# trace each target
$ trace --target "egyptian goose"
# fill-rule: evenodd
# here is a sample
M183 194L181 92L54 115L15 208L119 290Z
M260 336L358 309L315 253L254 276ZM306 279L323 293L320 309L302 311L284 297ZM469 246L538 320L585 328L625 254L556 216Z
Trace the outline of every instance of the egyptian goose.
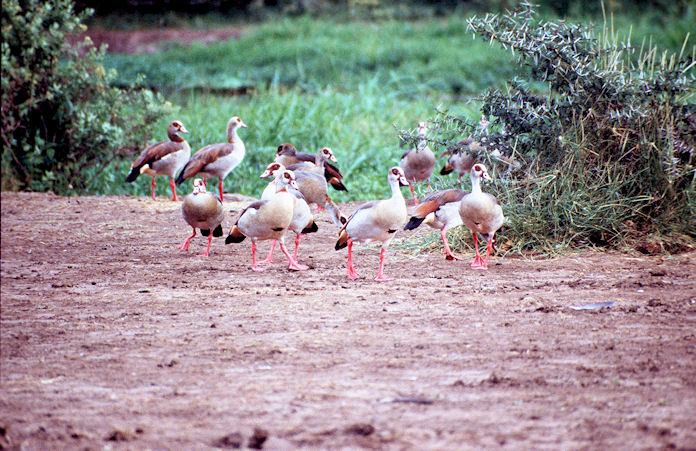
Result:
M459 212L462 221L472 232L476 257L470 266L474 269L486 270L496 231L503 225L505 219L499 201L492 195L481 191L481 180L491 180L486 168L482 163L476 163L470 171L471 185L472 183L471 193L463 197L459 204ZM485 260L479 255L477 234L481 234L488 241Z
M409 187L413 196L414 204L418 206L418 201L414 191L413 184L420 181L429 180L434 168L436 161L435 155L428 146L426 139L427 127L425 122L419 122L417 126L418 141L416 147L407 151L403 154L399 165L403 170L409 183Z
M459 212L460 201L468 194L466 192L456 189L449 189L434 192L427 196L417 208L404 229L409 230L415 229L422 223L426 224L435 229L439 229L444 246L445 254L447 260L460 259L454 255L449 247L446 235L446 231L463 223Z
M169 142L158 142L147 147L138 157L132 165L129 173L126 178L126 182L130 183L136 180L139 175L144 173L152 176L151 187L152 199L155 200L155 177L161 175L165 175L169 177L173 196L171 200L178 201L177 196L174 178L177 173L186 163L191 155L191 150L189 145L178 133L188 133L181 122L175 120L168 125L167 130L167 134L170 140Z
M326 149L333 155L332 151L327 148L321 148L317 155L313 155L305 152L297 152L295 147L289 143L284 143L277 148L275 162L279 163L288 168L295 164L312 163L316 165L322 165L324 169L323 174L327 182L336 190L348 191L346 187L342 184L343 175L340 171L337 166L328 161L324 156ZM336 162L335 155L332 159L328 158L331 162ZM323 159L322 163L319 159Z
M353 242L382 241L379 270L375 280L393 280L382 275L386 250L391 240L395 235L396 231L402 228L407 218L407 211L405 201L399 186L407 186L408 182L403 171L400 167L394 167L389 170L388 180L392 193L391 199L371 201L363 204L350 216L339 232L339 236L334 249L339 250L347 246L348 250L347 265L347 271L349 279L355 279L359 277L353 266L352 255L352 248Z
M194 179L193 184L193 192L185 197L182 204L182 215L185 220L193 229L192 235L182 242L178 249L189 251L189 241L196 236L196 228L201 229L201 234L208 237L208 243L205 252L198 256L208 256L213 236L218 237L222 236L223 232L221 225L224 215L222 204L218 197L206 191L206 187L201 179Z
M238 243L249 237L252 243L252 271L262 271L266 268L258 266L256 260L256 242L262 240L278 240L282 251L287 256L289 269L298 270L306 269L299 265L295 259L289 254L284 243L284 234L292 222L295 196L287 191L288 186L298 189L293 171L284 170L276 180L276 194L269 199L254 202L242 211L226 239L225 244Z
M315 172L297 171L295 173L296 181L300 191L309 205L313 204L326 209L329 213L334 224L340 227L345 223L346 219L338 207L332 200L328 194L327 184L325 178ZM281 163L273 162L267 166L266 170L261 176L262 178L274 176L277 171L286 169ZM272 181L265 189L262 195L262 199L273 193L275 188Z
M207 178L214 177L218 178L219 182L219 194L221 201L224 201L223 188L223 179L243 160L245 153L245 145L238 135L237 130L240 127L246 128L247 126L240 118L235 116L228 121L227 128L227 142L208 145L200 149L190 158L177 178L175 183L180 184L185 180L198 175L202 177L207 185Z
M461 181L464 174L468 173L475 162L475 159L468 153L461 149L467 146L472 150L476 146L480 147L480 143L476 142L473 138L466 138L456 143L459 149L460 150L455 151L449 156L448 160L439 173L442 175L446 175L456 170L458 173L458 181Z

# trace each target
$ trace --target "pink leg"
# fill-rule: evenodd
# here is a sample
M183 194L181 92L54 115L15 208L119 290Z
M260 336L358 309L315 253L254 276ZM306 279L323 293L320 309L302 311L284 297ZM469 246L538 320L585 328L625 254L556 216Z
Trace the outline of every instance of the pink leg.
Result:
M492 239L488 241L486 256L484 261L483 262L483 268L481 269L488 269L488 260L492 249L493 243L493 239Z
M477 235L476 233L472 231L474 242L475 254L475 258L471 265L472 270L473 269L479 269L484 270L488 268L484 267L484 263L479 252L478 245Z
M197 229L193 228L193 231L191 236L190 236L181 243L179 247L180 250L188 251L189 249L189 244L190 240L196 236L196 230Z
M153 175L151 182L151 190L152 200L155 200L155 178Z
M383 274L384 259L385 257L386 251L383 247L380 252L380 262L378 274L375 278L374 280L379 281L383 281L394 280L394 278L390 277L385 277Z
M170 184L172 191L173 196L172 201L176 201L178 200L177 197L175 183L174 179L170 177Z
M416 197L413 186L413 183L410 183L409 186L410 190L411 190L415 206L416 205L418 205L418 199Z
M359 276L356 271L355 271L353 266L352 251L352 244L353 246L352 240L349 239L347 243L348 250L347 267L348 277L352 280L359 278Z
M257 271L263 271L266 269L258 266L256 260L256 244L253 240L252 243L252 270Z
M222 179L219 179L219 190L220 200L223 201L224 201L223 194L223 183Z
M298 261L297 260L297 255L300 242L300 241L302 234L298 234L296 237L295 244L295 248L293 256L294 260Z
M208 243L206 249L204 253L199 254L199 256L205 256L205 257L209 256L209 251L211 244L213 235L211 230L209 235L208 238Z
M274 262L273 255L274 249L276 244L276 240L271 240L271 246L267 258L257 263L262 264L267 264L272 263Z
M281 251L286 255L286 256L288 260L288 269L291 269L300 271L308 269L308 266L302 265L301 265L294 259L293 258L287 250L287 249L283 241L281 239L280 244Z
M460 258L454 255L449 247L446 235L446 232L443 228L441 231L441 236L444 244L445 252L445 253L447 260L460 260Z

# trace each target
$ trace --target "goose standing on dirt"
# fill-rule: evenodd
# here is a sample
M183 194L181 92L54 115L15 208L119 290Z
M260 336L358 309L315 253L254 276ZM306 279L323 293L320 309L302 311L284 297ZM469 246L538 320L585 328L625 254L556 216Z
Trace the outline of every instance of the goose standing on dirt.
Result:
M460 202L468 193L457 189L449 189L434 192L427 196L417 208L404 229L409 230L415 229L422 223L426 224L435 229L439 229L444 246L445 255L447 260L461 259L454 255L449 247L446 235L448 229L459 226L463 223L459 212Z
M341 212L339 208L333 201L329 195L327 185L325 178L315 172L301 171L294 172L299 189L308 204L317 206L323 208L329 212L332 222L340 228L346 222L346 218ZM280 163L275 162L268 165L265 171L261 176L262 178L274 176L275 172L287 169ZM275 191L275 186L273 181L263 190L262 199L266 198Z
M180 184L185 180L193 177L197 175L202 176L207 186L207 178L214 177L218 178L219 182L219 194L221 201L224 201L223 188L223 179L243 160L245 153L245 145L237 133L237 129L241 127L246 128L247 126L240 118L235 116L228 121L227 128L227 142L208 145L198 150L188 161L177 178L175 183Z
M371 201L359 206L339 231L339 236L334 249L339 250L347 246L348 250L347 265L348 278L355 279L359 277L353 266L352 253L353 242L360 242L381 241L380 261L378 274L374 280L393 280L383 275L384 260L387 247L397 231L402 228L407 218L407 211L404 198L399 186L408 186L408 182L403 171L400 167L394 167L389 170L388 180L392 193L391 199Z
M327 182L336 190L348 191L346 187L342 184L343 175L340 171L337 166L328 161L324 156L325 152L324 149L328 149L333 157L333 152L327 148L323 148L315 155L303 152L297 152L295 147L289 143L284 143L277 148L275 162L279 163L288 168L296 164L311 163L318 165L322 164L324 168L323 174ZM327 158L335 163L336 159L334 155L333 159ZM323 162L319 161L323 158Z
M224 215L222 204L218 197L206 191L206 187L201 179L194 179L193 184L193 192L185 197L182 204L182 215L185 220L193 229L192 235L182 242L178 249L188 251L190 240L196 236L196 228L201 229L201 234L208 237L208 243L205 252L198 256L208 256L213 236L218 237L222 236L223 232L221 225Z
M479 163L472 166L470 173L472 187L471 193L463 197L459 204L459 212L462 221L472 232L474 242L475 258L470 268L484 270L488 269L488 260L493 246L495 233L503 224L505 219L499 201L492 195L481 191L481 180L491 180L486 168L483 164ZM479 255L477 234L481 234L487 241L487 250L485 260Z
M225 244L242 242L246 237L250 237L252 244L252 271L262 271L266 268L258 266L256 260L256 242L262 240L279 240L281 249L288 259L288 269L301 270L306 269L299 265L295 259L289 254L284 243L284 234L292 222L295 196L287 191L287 185L297 189L294 173L285 169L276 180L276 194L268 200L255 201L243 210L226 238Z
M155 177L161 175L165 175L169 177L173 196L171 200L178 201L174 179L177 173L186 163L191 155L191 150L189 144L177 133L189 133L180 121L176 120L169 124L167 128L167 134L170 140L169 142L158 142L147 147L138 157L132 165L129 173L126 178L126 182L130 183L136 180L139 175L144 173L152 176L151 187L152 200L155 200Z
M418 122L417 129L418 139L416 148L410 149L403 154L399 165L403 170L407 180L409 181L409 185L415 205L418 205L418 200L414 191L413 184L420 181L429 180L434 168L436 161L435 155L429 147L425 138L427 131L427 127L425 122Z
M300 191L291 186L287 186L287 191L294 195L293 217L289 227L296 235L295 244L295 249L293 255L294 260L297 261L297 256L299 245L301 238L304 234L317 232L318 229L308 204ZM273 188L277 186L278 180L285 170L280 164L276 163L269 165L275 168L271 170L267 169L260 177L274 176L274 181L269 184L269 187ZM273 254L277 240L273 239L271 245L267 258L257 263L264 264L273 262ZM262 195L261 200L269 200L276 194L275 189L269 190L267 186ZM303 269L308 269L308 266L297 263ZM280 168L275 167L280 165Z

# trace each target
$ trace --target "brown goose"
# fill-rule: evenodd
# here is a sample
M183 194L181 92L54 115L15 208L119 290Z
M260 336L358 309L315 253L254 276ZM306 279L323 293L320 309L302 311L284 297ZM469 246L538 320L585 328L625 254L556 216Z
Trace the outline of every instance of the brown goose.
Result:
M206 187L201 179L195 179L193 182L193 192L185 197L182 204L182 215L187 223L193 228L192 235L182 242L178 249L189 251L189 243L196 235L196 228L201 229L201 234L208 237L208 243L205 252L198 256L208 256L213 236L218 237L222 236L223 231L221 225L224 215L222 204L218 197L206 191Z
M413 184L420 181L429 180L434 168L436 161L435 156L429 147L425 138L427 131L427 127L425 122L419 122L417 128L418 140L417 147L409 150L403 154L399 165L403 170L410 185L409 185L413 198L415 204L418 205L418 200L415 195Z
M422 223L426 224L435 229L439 229L444 246L446 260L461 259L454 255L449 247L446 235L447 230L462 224L462 220L459 211L460 202L468 193L457 189L449 189L434 192L427 196L417 208L404 229L409 230L415 229Z
M327 184L325 179L320 175L313 172L301 171L296 171L295 176L299 189L308 204L313 204L326 209L329 213L334 224L340 227L345 223L346 219L338 207L332 200L328 194ZM277 172L286 168L280 163L275 162L268 165L265 171L261 176L263 178L273 176ZM265 189L262 195L262 199L267 198L275 189L272 181Z
M295 147L289 143L284 143L277 148L276 157L274 161L281 164L287 168L296 164L308 163L320 164L319 159L321 158L325 148L321 149L316 156L305 152L297 152ZM334 189L339 190L348 191L346 187L342 184L343 175L337 167L325 159L323 164L324 170L323 174L326 180ZM335 162L335 157L329 160Z
M146 148L133 163L130 171L126 178L126 182L130 183L137 179L139 175L144 173L152 176L151 187L152 200L155 200L155 177L161 175L165 175L169 177L173 196L171 200L178 201L175 187L174 178L177 173L186 163L190 157L191 153L189 145L178 133L189 133L180 121L172 121L167 128L167 134L170 140L169 142L159 142L151 145Z
M240 118L235 116L228 121L227 130L227 143L211 144L200 149L190 158L177 178L175 183L180 184L185 180L198 175L202 177L207 185L207 178L214 177L218 178L219 182L219 194L221 201L224 201L223 188L223 179L243 160L245 153L245 145L237 133L237 129L240 127L246 128L247 126Z
M458 174L458 181L464 176L464 174L468 173L476 160L463 150L459 150L454 152L449 156L448 160L439 173L442 175L446 175L456 170ZM475 144L479 144L472 138L467 138L458 142L457 145L462 147L467 146L473 149Z
M394 167L389 170L388 180L392 193L391 198L383 200L370 201L359 206L357 210L348 218L346 224L339 230L339 236L334 249L339 250L347 246L348 250L347 266L348 278L355 279L359 277L353 266L352 255L352 248L353 242L359 242L382 241L379 270L375 280L393 280L383 275L384 260L387 248L396 231L402 228L407 218L407 211L404 199L400 189L400 185L407 186L408 182L401 167Z
M258 266L256 260L256 242L262 240L269 240L274 239L279 241L281 249L288 259L288 268L296 270L303 269L289 253L284 243L284 234L292 222L295 196L286 191L288 185L297 189L294 174L290 171L284 170L280 177L276 178L276 194L268 200L255 201L242 211L236 222L230 231L225 243L238 243L249 237L252 242L252 271L262 271L266 268Z
M503 225L505 219L499 201L492 195L481 191L481 180L491 180L486 168L483 164L477 163L472 168L470 172L472 187L471 193L463 197L459 204L459 213L463 222L472 232L476 257L470 266L474 269L486 270L496 231ZM479 255L477 234L481 234L487 241L487 250L485 260Z

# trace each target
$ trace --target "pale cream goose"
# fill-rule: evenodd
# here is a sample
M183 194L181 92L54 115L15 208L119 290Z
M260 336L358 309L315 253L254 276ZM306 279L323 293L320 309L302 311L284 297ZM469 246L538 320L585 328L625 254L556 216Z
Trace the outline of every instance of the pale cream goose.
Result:
M303 152L297 152L295 147L289 143L284 143L277 148L276 157L274 161L281 164L287 168L293 165L305 163L309 162L318 165L324 149L320 149L318 156ZM334 189L339 190L348 191L346 187L342 184L343 175L340 171L337 166L328 161L324 160L323 164L324 170L323 174L326 180ZM335 157L332 161L336 162Z
M295 245L295 249L293 255L294 260L297 261L297 256L299 245L301 238L304 234L317 232L318 229L310 209L301 192L293 187L289 185L286 189L295 196L294 200L293 217L289 229L296 234ZM264 264L273 262L273 254L277 240L271 240L271 246L267 258L257 263ZM274 190L265 189L260 200L269 200L276 194ZM277 179L283 175L285 169L272 171L275 175L274 180L269 186L277 185L278 181ZM308 269L309 267L298 263L298 266L302 269Z
M326 180L320 175L313 172L301 171L295 172L296 181L300 191L309 205L313 204L326 209L329 213L334 224L340 227L345 223L346 219L338 207L332 200L328 193ZM263 178L273 176L277 171L286 169L281 163L275 162L268 165L265 171L261 176ZM274 189L272 181L265 189L262 195L262 199L272 193Z
M436 161L435 155L429 147L425 138L427 131L427 127L425 122L419 122L417 128L418 139L416 148L410 149L403 154L399 165L403 170L410 187L414 202L417 206L418 200L414 191L413 184L420 181L425 181L429 180L434 168Z
M257 265L256 258L256 241L275 239L279 241L281 249L288 259L288 268L295 270L303 269L288 252L284 243L284 234L292 222L295 196L287 191L287 185L297 188L294 174L290 171L284 170L276 182L276 194L268 200L255 201L242 211L224 243L238 243L249 237L252 242L252 270L261 271L266 269Z
M240 118L235 116L228 121L227 128L227 143L212 144L199 149L190 159L186 164L176 180L177 185L181 183L185 180L193 177L197 175L202 177L207 185L207 178L214 177L218 178L219 182L219 194L221 201L224 201L223 186L223 181L228 174L243 160L245 153L245 147L244 143L238 135L237 130L239 127L246 128L247 126Z
M193 184L193 192L185 197L182 203L182 215L185 220L193 229L192 235L182 242L178 249L188 251L190 240L196 236L196 228L201 229L201 234L208 237L208 243L205 252L198 255L203 256L208 256L213 236L218 237L222 236L223 232L221 225L224 218L224 213L221 202L218 197L206 191L206 187L201 179L194 179Z
M347 246L348 250L347 265L347 271L349 279L355 279L359 277L353 266L352 253L353 242L360 242L381 241L380 261L378 274L374 280L393 280L384 276L383 271L386 249L397 231L402 228L407 218L406 204L400 189L400 185L407 186L408 182L401 167L394 167L389 170L388 179L392 195L389 199L372 201L363 204L348 218L346 224L339 230L339 236L334 249L339 250Z
M155 177L161 175L165 175L169 177L172 191L172 201L178 201L174 179L177 173L186 163L191 155L191 150L189 144L177 133L189 133L180 121L172 121L167 128L167 134L170 142L158 142L147 147L138 157L132 165L129 173L126 178L126 182L130 183L137 179L139 175L144 173L148 175L152 176L151 187L152 200L155 200Z
M460 259L452 253L447 241L446 232L451 228L459 226L463 223L459 212L460 202L467 194L466 192L456 189L435 191L423 199L422 203L415 209L414 213L404 228L406 230L411 230L416 228L422 223L426 224L435 229L439 229L444 246L445 255L447 260Z
M472 186L471 193L463 197L459 205L459 211L462 221L472 232L475 251L475 258L471 265L472 269L488 270L488 260L493 246L495 233L503 224L505 219L499 201L492 195L481 191L481 180L491 180L486 168L483 164L478 163L472 166L470 173ZM479 255L477 234L481 234L487 241L487 250L485 260Z

